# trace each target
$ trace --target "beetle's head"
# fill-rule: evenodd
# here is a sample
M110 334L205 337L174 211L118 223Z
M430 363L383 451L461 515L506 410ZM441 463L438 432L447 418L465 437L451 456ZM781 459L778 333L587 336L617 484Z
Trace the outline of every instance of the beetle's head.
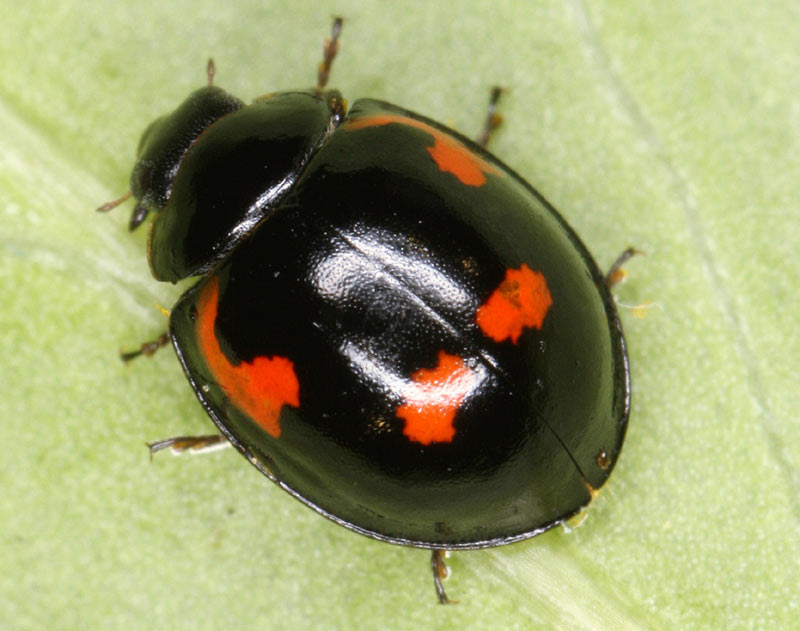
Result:
M129 229L133 230L145 220L149 212L158 212L165 206L170 196L174 180L183 159L190 147L203 132L218 119L243 107L244 103L221 89L213 86L206 86L190 94L176 110L153 121L142 134L137 151L137 161L130 177L130 192L137 202L129 223Z

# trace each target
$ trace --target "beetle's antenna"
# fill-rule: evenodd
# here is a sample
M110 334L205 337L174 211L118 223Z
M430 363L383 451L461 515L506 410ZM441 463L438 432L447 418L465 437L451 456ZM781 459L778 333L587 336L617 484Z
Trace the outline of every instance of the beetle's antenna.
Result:
M107 202L96 208L96 211L101 212L107 212L118 206L130 198L132 193L129 191L120 197L114 200Z
M326 86L328 81L332 63L338 51L339 47L338 39L341 32L343 20L341 17L335 17L333 23L331 37L325 40L323 48L323 60L320 64L318 70L317 90L322 91Z

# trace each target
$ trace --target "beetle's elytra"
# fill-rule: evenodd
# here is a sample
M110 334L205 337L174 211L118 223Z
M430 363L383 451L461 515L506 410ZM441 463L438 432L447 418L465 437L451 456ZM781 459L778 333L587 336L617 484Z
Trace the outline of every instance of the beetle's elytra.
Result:
M537 535L580 511L607 479L619 455L628 419L630 393L628 364L621 326L605 277L574 231L537 191L480 145L425 117L382 101L361 98L348 107L339 92L325 87L342 25L338 19L327 43L316 89L275 93L247 105L210 82L144 131L130 182L136 203L131 230L153 213L147 257L158 280L200 277L171 311L169 335L192 386L223 438L172 439L153 448L228 441L264 474L300 500L341 525L376 539L433 550L432 566L440 601L444 603L442 550L478 548L506 544ZM154 351L165 337L126 357ZM497 121L491 112L484 139Z

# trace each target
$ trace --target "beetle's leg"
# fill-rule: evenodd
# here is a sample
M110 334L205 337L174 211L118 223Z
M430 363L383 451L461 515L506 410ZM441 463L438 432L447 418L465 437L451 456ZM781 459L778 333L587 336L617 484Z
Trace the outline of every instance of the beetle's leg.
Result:
M213 85L213 81L215 74L216 70L215 65L213 58L209 58L207 64L206 72L207 76L207 83L209 87Z
M151 356L160 348L168 344L170 340L169 332L165 332L155 340L149 341L142 344L138 350L126 352L120 351L120 357L123 362L128 362L140 356Z
M644 254L644 252L631 247L629 247L621 253L609 269L604 279L606 287L610 288L622 281L625 277L626 273L622 269L622 265L633 256L640 254Z
M495 85L491 91L487 117L482 131L475 142L482 147L486 147L494 130L502 123L502 116L496 112L497 107L503 88Z
M433 575L434 584L436 591L439 604L453 604L457 602L449 599L443 587L443 581L447 578L449 571L444 558L445 551L438 549L431 550L431 567Z
M338 51L339 47L338 39L341 31L343 20L341 17L335 17L333 23L331 37L325 40L323 48L323 60L320 64L318 69L317 90L320 91L324 89L328 81L332 63Z
M147 443L151 456L160 451L169 448L174 454L189 453L204 453L232 446L230 442L225 436L219 434L212 435L192 436L179 436Z

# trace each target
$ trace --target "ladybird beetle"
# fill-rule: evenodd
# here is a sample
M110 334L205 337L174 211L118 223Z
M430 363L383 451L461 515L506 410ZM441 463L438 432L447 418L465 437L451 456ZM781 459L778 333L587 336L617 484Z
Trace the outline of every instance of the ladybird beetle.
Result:
M222 435L176 438L151 444L152 450L230 443L269 479L314 510L346 528L382 541L432 550L431 565L439 601L445 603L443 551L498 546L533 537L581 511L608 478L622 447L630 405L629 369L621 324L609 289L628 250L605 277L575 232L535 189L481 146L499 119L493 112L500 91L494 92L482 141L475 143L439 123L386 102L362 98L349 107L338 91L325 89L342 24L338 18L325 45L316 89L268 94L248 105L212 84L213 64L209 62L208 85L194 92L174 112L151 123L142 136L128 194L99 208L106 211L131 196L137 201L129 226L132 231L152 212L147 254L154 277L165 282L200 276L171 311L169 333L122 358L148 354L171 340L196 395Z

